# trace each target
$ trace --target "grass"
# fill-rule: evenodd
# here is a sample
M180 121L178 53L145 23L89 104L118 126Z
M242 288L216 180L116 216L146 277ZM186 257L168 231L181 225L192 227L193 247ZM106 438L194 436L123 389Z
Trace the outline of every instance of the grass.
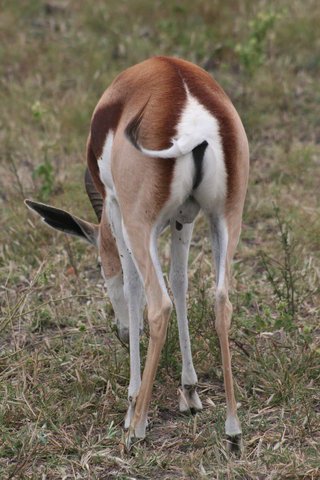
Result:
M0 17L0 227L0 478L7 479L230 479L320 479L319 441L320 433L319 374L320 370L319 319L320 226L319 215L319 76L320 64L318 27L320 19L320 8L316 0L222 2L186 1L179 7L166 0L152 3L140 0L134 2L12 1L4 1ZM150 413L151 429L145 442L137 445L131 455L124 454L122 423L125 412L129 372L128 351L117 339L112 328L112 309L104 290L94 250L82 243L50 231L27 212L22 200L27 197L43 200L95 221L82 185L85 145L91 113L101 93L121 69L154 54L180 55L207 68L223 86L238 109L247 130L251 151L251 172L241 241L234 264L233 323L230 333L239 412L243 426L245 447L241 459L227 456L224 435L225 404L219 347L214 330L212 304L214 279L205 222L201 217L196 224L190 256L189 314L195 364L199 377L199 390L205 411L193 417L179 415L177 393L181 373L176 321L173 316L156 381ZM168 269L168 237L161 240L163 269ZM142 338L142 351L145 356L147 337Z

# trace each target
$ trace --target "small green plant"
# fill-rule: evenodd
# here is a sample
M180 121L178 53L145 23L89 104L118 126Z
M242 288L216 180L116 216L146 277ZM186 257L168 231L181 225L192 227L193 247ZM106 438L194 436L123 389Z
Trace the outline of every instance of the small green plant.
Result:
M31 111L33 116L36 120L41 121L46 113L47 111L46 109L40 101L36 101L32 104L31 109Z
M292 237L291 230L291 225L281 217L279 208L274 205L274 212L278 229L282 253L282 259L280 260L271 257L264 252L261 252L261 256L262 264L267 274L267 278L272 286L273 292L278 301L277 305L278 319L275 324L276 327L282 327L288 330L292 328L296 313L296 294L297 264L296 245Z
M262 65L266 57L266 47L267 37L275 22L278 16L275 12L271 11L267 12L260 12L253 20L249 22L249 35L247 41L245 41L236 45L235 50L239 57L240 62L248 73L251 74L255 73L258 67Z
M51 194L53 190L53 186L54 182L53 176L54 170L48 154L50 149L54 148L54 144L49 142L49 136L46 129L46 125L48 118L48 112L45 106L39 101L35 101L31 106L31 112L34 118L42 127L44 137L41 143L41 148L44 154L44 161L38 165L35 169L33 173L33 179L40 179L40 186L38 194L39 199L43 201L47 201Z
M111 423L107 426L107 430L106 435L107 439L111 440L114 439L117 433L117 427L114 422L115 421L111 421Z
M33 173L33 178L40 178L41 184L38 196L39 196L40 200L47 201L53 191L54 181L53 175L54 171L52 164L48 158L45 158L45 161L36 167Z

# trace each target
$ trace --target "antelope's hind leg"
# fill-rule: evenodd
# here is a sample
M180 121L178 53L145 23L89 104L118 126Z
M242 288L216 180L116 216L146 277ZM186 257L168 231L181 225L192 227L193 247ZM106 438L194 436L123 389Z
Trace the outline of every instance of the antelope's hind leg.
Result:
M182 367L181 386L179 404L179 408L181 412L197 411L202 409L202 404L197 392L196 387L198 380L193 364L187 314L187 303L188 277L187 270L190 244L194 223L182 224L174 219L171 223L171 255L170 278L170 283L174 299L179 332L179 339L182 358Z
M209 218L213 252L215 258L216 268L216 287L215 310L215 326L219 339L220 344L225 388L227 412L227 416L225 424L225 429L228 441L228 445L232 451L241 449L241 436L242 432L240 423L237 414L237 406L234 393L233 379L231 365L231 360L228 335L231 323L232 311L232 306L229 300L228 294L231 263L240 233L241 219L235 217L228 224L222 215L217 216L213 216ZM228 227L232 223L232 228Z

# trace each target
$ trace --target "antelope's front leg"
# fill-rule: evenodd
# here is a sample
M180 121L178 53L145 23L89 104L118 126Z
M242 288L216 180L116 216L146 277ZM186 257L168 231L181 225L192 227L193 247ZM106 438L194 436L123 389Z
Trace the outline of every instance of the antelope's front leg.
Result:
M101 272L104 279L108 295L114 310L115 318L115 322L119 337L124 343L129 343L129 319L128 306L124 294L123 276L122 267L118 250L118 246L114 237L116 234L111 229L110 214L113 212L108 211L104 204L101 219L99 245L99 254L101 262Z
M175 220L171 222L171 240L172 238L171 251L170 282L176 310L179 333L179 339L182 358L182 370L179 406L181 412L197 411L202 409L202 404L197 392L196 388L198 380L194 367L192 358L187 313L187 300L186 300L188 285L188 280L187 271L189 250L193 227L193 223L184 225Z
M140 340L141 326L143 314L142 310L144 305L144 294L142 284L139 275L130 255L127 253L124 258L124 288L129 310L129 337L130 359L130 381L128 391L128 410L125 419L124 425L125 429L129 429L135 410L136 401L141 385L140 349Z

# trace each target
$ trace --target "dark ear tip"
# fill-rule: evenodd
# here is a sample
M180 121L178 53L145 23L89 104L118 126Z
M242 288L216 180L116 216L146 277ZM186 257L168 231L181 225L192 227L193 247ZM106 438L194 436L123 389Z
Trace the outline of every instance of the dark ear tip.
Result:
M41 207L43 207L46 205L27 199L25 199L24 202L25 205L30 209L35 211L40 214Z
M29 199L25 199L24 202L27 207L31 208L35 209L34 208L38 206L38 207L42 206L40 207L48 206L42 203L33 201Z

